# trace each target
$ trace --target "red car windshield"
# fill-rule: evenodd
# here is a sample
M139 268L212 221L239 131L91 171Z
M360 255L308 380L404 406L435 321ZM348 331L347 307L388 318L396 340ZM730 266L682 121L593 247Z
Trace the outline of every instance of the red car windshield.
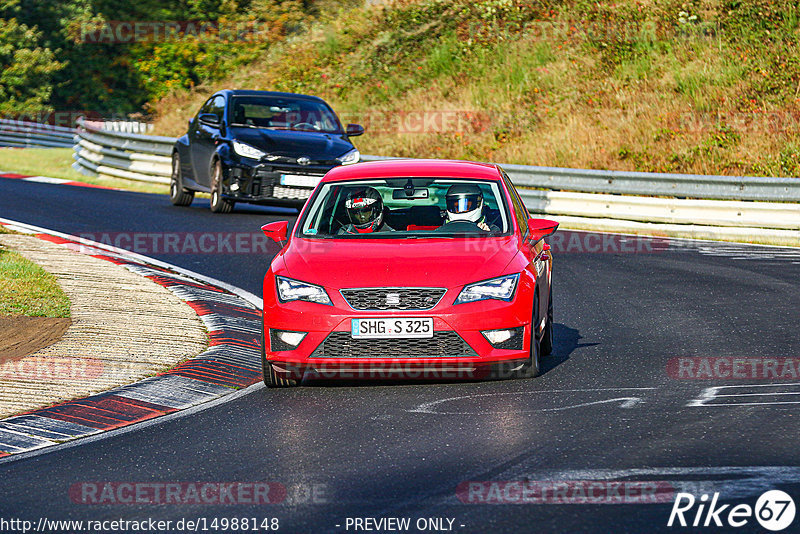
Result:
M324 183L313 197L298 230L298 236L312 238L335 238L348 239L357 238L452 237L459 235L474 237L489 237L509 233L509 214L499 182L442 178L392 178L343 182Z

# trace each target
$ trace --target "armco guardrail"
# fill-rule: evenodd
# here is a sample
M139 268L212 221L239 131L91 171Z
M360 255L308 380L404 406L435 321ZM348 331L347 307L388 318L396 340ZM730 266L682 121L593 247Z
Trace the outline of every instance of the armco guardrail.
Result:
M503 164L502 166L517 187L524 202L531 212L550 215L639 222L718 227L763 229L777 230L777 234L771 238L773 243L800 245L800 183L800 179L790 178L735 177L644 173L556 168ZM381 156L362 156L364 161L395 159Z
M800 179L790 178L748 177L652 173L562 168L500 164L518 187L540 188L565 191L635 195L662 196L702 199L730 199L735 200L800 202ZM362 156L363 161L397 159L378 156Z
M513 165L503 165L531 212L560 216L611 220L737 228L739 232L748 228L790 232L786 242L800 242L800 179L687 175L587 170ZM74 166L81 171L143 181L167 183L171 172L170 154L176 139L110 131L102 128L99 123L79 121L81 127L76 138ZM363 162L397 158L362 156Z
M147 182L168 184L171 173L171 158L172 148L175 142L174 138L137 134L105 129L103 122L94 122L81 119L77 122L80 127L75 137L73 168L84 174L104 176Z
M76 129L10 119L0 119L0 146L24 148L33 147L71 148Z

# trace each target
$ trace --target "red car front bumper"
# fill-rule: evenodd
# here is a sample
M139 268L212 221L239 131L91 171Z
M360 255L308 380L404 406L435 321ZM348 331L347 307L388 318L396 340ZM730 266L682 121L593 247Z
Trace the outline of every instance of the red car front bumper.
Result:
M514 300L507 302L492 300L453 305L461 287L450 289L433 309L422 311L358 311L351 308L338 291L327 290L333 306L301 301L281 303L275 299L274 277L266 276L264 290L264 324L266 357L279 373L296 375L311 371L323 377L338 376L360 378L462 378L482 375L486 367L508 361L510 366L528 360L530 355L532 304L527 288L518 286ZM359 357L356 351L343 357L326 356L323 344L328 340L344 341L345 349L336 352L347 352L352 318L375 318L379 317L433 318L434 334L441 343L443 336L459 345L453 356L432 356L425 354L426 342L417 339L394 341L404 345L403 358L387 352L384 356ZM481 332L489 330L514 328L523 327L518 347L514 349L499 349L492 346ZM308 333L294 350L271 350L270 329ZM530 282L523 278L519 283L523 286Z

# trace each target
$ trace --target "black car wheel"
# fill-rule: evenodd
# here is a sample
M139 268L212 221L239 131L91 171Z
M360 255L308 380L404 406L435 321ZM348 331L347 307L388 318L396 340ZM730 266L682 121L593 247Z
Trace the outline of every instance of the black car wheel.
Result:
M545 328L540 346L540 354L543 356L547 356L551 354L553 349L553 311L552 288L552 280L549 293L547 317Z
M170 183L170 199L173 205L180 206L189 206L192 202L194 198L194 192L184 190L182 181L180 156L176 151L172 157L172 171Z
M222 174L222 164L219 160L215 160L212 166L211 208L211 211L215 213L230 213L235 203L224 198L223 199Z
M541 350L539 337L536 330L539 323L538 318L539 301L538 290L534 294L534 298L531 328L530 353L529 360L525 363L523 367L516 372L516 378L531 378L539 376L541 371L540 364L540 360Z

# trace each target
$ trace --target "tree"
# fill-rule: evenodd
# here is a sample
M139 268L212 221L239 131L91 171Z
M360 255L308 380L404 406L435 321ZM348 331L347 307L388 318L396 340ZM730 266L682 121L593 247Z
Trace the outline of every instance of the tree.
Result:
M50 49L39 46L42 35L35 27L31 28L12 19L0 19L0 64L5 65L0 75L0 114L6 115L35 114L52 111L49 101L53 88L52 82L54 74L64 66L55 60L55 56Z

